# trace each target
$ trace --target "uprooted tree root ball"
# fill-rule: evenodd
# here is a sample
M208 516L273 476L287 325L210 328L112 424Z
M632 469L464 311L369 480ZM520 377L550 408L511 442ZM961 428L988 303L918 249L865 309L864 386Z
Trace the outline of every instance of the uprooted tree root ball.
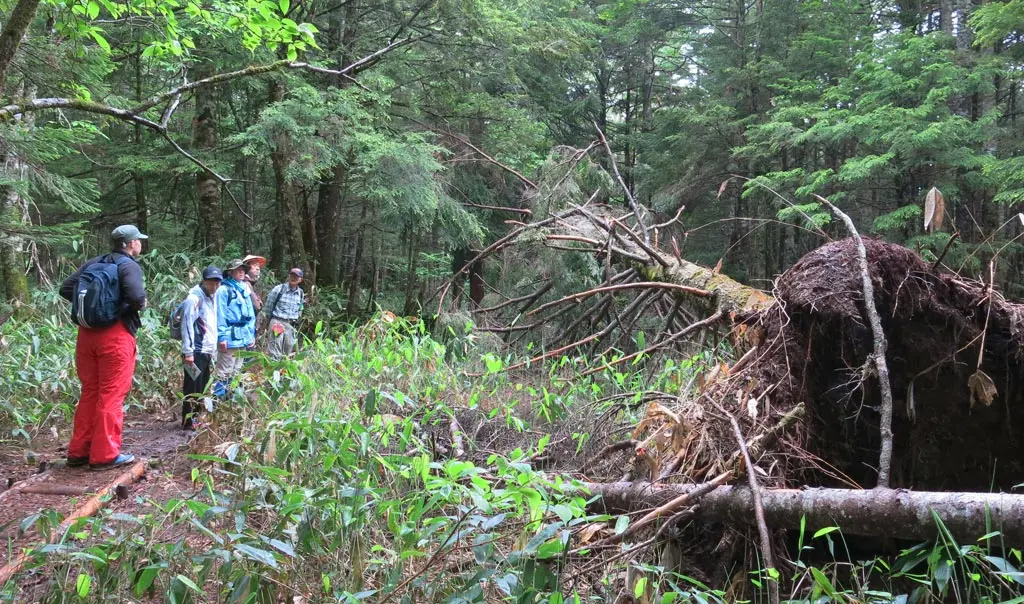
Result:
M888 345L887 358L895 401L893 425L894 447L892 486L928 490L1008 490L1020 481L1024 467L1018 442L1024 426L1024 392L1021 387L1024 307L1006 301L983 283L971 283L938 273L905 247L866 239L870 271ZM799 402L806 402L808 411L803 430L785 437L791 450L780 454L786 483L831 486L875 486L879 446L879 384L871 363L872 333L864 318L860 272L852 239L827 244L803 257L776 282L776 306L746 321L762 328L755 361L708 392L746 417L751 396L758 401L762 422L771 423L764 410L777 417ZM736 409L736 390L742 390L744 409Z

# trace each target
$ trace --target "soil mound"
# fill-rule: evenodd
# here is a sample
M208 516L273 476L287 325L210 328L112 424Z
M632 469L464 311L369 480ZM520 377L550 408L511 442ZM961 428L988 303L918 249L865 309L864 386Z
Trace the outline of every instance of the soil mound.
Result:
M894 399L894 451L891 486L922 490L1007 491L1024 479L1024 454L1021 449L1024 419L1022 306L1007 301L985 285L938 273L907 248L881 241L865 240L876 303L888 343L887 359ZM772 388L775 415L803 401L808 407L803 429L789 443L804 453L811 465L790 462L794 482L835 486L852 481L867 488L875 485L879 447L879 384L869 357L873 350L873 337L864 312L862 278L855 243L847 239L828 244L806 255L777 280L777 306L758 318L764 334L758 359L737 378Z

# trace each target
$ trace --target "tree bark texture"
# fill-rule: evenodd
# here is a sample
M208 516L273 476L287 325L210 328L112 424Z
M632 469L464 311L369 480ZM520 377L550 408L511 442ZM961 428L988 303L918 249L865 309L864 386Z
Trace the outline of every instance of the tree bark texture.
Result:
M4 301L26 304L29 300L29 289L25 269L24 257L26 253L26 243L23 237L10 233L5 236L0 231L0 276ZM28 203L15 186L7 185L0 188L0 230L5 225L17 226L29 224ZM3 156L3 175L12 181L24 182L28 177L28 166L21 157L12 152ZM17 126L21 128L30 129L34 126L34 115L25 114ZM35 95L35 88L21 85L19 95L31 97Z
M318 281L323 286L334 286L340 284L342 271L340 266L341 256L342 207L347 177L346 165L339 164L333 167L329 179L320 187L316 218L316 232L317 238L316 257L318 268ZM348 65L353 59L352 47L357 35L357 25L359 1L353 0L346 4L344 11L337 11L331 20L333 30L329 33L339 55L339 65ZM331 76L327 83L339 89L350 85L350 80L339 76Z
M209 253L216 255L221 253L225 246L224 219L221 207L220 184L215 176L207 170L199 170L196 175L196 188L199 205L200 221L205 227L205 240ZM195 98L195 116L193 120L192 144L195 149L205 151L213 151L217 146L216 89L213 85L197 88ZM203 62L195 75L198 80L213 75L214 67L212 62Z
M0 94L4 90L10 66L13 61L24 35L31 23L37 11L40 0L20 0L13 9L7 22L0 33Z
M279 132L274 137L271 157L274 174L275 196L279 210L279 214L282 218L285 240L289 250L291 264L301 266L305 271L310 269L303 236L302 213L300 209L294 184L288 177L287 171L292 159L292 146L290 134L286 132ZM269 88L270 103L280 102L284 97L284 90L280 82L272 81Z
M896 489L849 490L812 488L808 489L763 489L762 494L766 523L775 528L799 529L803 517L808 532L837 525L846 534L919 540L936 538L938 530L933 514L938 516L949 531L960 543L971 542L991 531L1001 531L1000 537L1006 545L1024 545L1024 495L992 493L922 492ZM602 497L590 505L592 509L618 514L657 507L695 489L701 485L665 485L653 486L649 483L618 482L614 483L583 483L591 492ZM754 525L753 493L747 487L721 486L700 498L696 512L700 518L735 524Z

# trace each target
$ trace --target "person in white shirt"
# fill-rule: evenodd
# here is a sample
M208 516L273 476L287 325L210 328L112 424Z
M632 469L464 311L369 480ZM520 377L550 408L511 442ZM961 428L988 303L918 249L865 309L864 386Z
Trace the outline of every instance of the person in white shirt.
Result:
M196 430L195 417L201 409L200 398L205 391L210 379L213 365L213 356L216 352L218 335L217 322L216 292L222 281L223 277L221 270L213 265L203 270L203 280L190 291L182 310L181 338L182 344L181 352L184 366L184 375L182 413L182 429L187 430Z

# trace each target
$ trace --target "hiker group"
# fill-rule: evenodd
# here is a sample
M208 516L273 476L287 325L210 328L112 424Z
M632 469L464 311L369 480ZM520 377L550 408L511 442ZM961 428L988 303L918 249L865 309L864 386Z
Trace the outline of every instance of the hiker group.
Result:
M73 433L67 452L68 467L88 466L93 469L105 469L132 463L135 456L122 452L123 402L131 387L136 363L136 334L141 325L140 312L148 304L141 270L137 261L145 236L133 225L122 225L111 231L112 252L88 260L62 283L60 294L72 303L72 318L79 327L75 363L81 383L81 396L75 413ZM223 398L246 360L239 352L255 350L258 334L267 333L266 352L274 361L293 353L297 339L296 329L306 300L301 285L304 275L300 268L290 269L287 281L271 289L265 306L256 289L266 259L253 255L230 261L223 271L214 265L203 269L201 282L191 289L185 299L176 307L170 319L172 337L180 339L184 370L182 414L182 429L196 430L198 416L203 409L202 398L213 378L212 395Z

